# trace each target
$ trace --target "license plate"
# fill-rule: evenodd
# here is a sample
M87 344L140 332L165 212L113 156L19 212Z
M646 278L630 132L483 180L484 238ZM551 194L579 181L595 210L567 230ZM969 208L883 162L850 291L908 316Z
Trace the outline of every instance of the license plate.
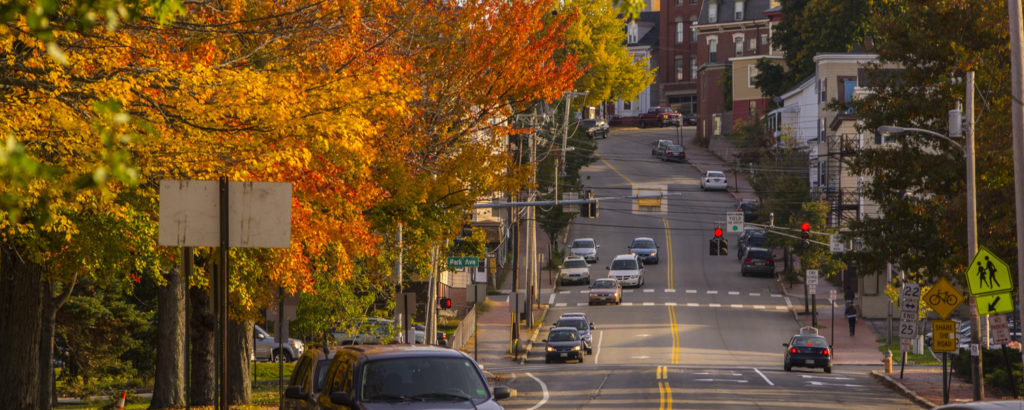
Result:
M568 356L568 353L560 353L560 357L563 357L564 358Z
M811 365L815 364L815 360L813 359L807 359L806 362L806 364Z

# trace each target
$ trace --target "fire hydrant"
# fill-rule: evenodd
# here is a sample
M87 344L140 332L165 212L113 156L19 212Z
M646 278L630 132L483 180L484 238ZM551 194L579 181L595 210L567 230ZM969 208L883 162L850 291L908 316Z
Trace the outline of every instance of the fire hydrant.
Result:
M893 367L892 352L888 349L883 355L882 362L884 366L885 373L893 373Z

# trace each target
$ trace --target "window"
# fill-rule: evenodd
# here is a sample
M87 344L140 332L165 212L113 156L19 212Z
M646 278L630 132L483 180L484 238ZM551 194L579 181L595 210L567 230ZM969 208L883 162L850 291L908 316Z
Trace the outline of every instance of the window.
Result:
M736 1L734 4L735 17L735 21L742 21L744 18L744 5L743 1Z
M826 130L827 128L826 123L826 119L824 118L820 118L818 127L819 131L819 141L826 141Z
M691 80L696 80L697 78L697 59L695 55L690 57L690 63L691 77L690 75Z
M857 80L856 77L839 77L837 80L839 86L837 91L840 92L839 99L844 102L847 106L846 114L850 114L853 113L850 103L853 98L854 90L857 84Z
M756 66L752 64L748 66L748 71L747 75L748 81L748 88L757 88L754 84L756 77L760 74Z
M676 43L680 43L684 42L684 34L685 26L683 22L681 21L677 21L676 24Z
M698 0L690 0L690 4L693 5L698 4Z
M675 56L675 81L683 81L685 78L684 58L683 56Z
M733 39L735 47L735 56L743 56L744 54L744 40L742 36L735 36Z
M761 41L761 45L768 45L768 35L766 34L761 34L760 37Z
M756 50L757 46L757 40L755 39L750 39L749 41L748 50Z
M632 102L630 101L624 101L623 104L623 109L629 111L627 110L631 110Z
M820 102L826 102L827 100L827 79L823 78L820 83Z
M717 48L717 38L709 38L708 42L709 52L709 62L716 62Z
M683 5L683 0L676 0L675 3L676 7L681 6Z
M749 103L749 109L748 107L749 114L749 118L757 118L758 109L756 100L750 100Z
M697 40L697 38L696 17L692 17L690 23L690 42L694 44Z
M708 6L708 22L711 23L716 23L717 21L717 2L713 1L711 1Z
M638 27L635 21L631 21L627 27L627 35L628 39L627 40L629 44L634 44L638 42Z

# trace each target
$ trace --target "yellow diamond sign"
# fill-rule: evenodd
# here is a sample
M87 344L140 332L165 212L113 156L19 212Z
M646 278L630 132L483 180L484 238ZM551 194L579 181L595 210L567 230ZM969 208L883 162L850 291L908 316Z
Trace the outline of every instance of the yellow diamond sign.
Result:
M978 251L967 270L967 278L971 295L980 295L1003 292L1010 292L1013 288L1009 265L990 251L983 247L979 247Z
M962 293L954 287L944 278L941 278L923 297L924 302L939 315L942 319L946 319L965 299Z

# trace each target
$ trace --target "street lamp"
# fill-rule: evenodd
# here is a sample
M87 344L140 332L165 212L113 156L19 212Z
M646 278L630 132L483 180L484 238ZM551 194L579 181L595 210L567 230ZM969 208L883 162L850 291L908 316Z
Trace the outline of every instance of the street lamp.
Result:
M949 131L949 136L925 129L893 126L880 126L877 130L881 133L896 134L906 132L915 132L938 137L954 145L962 151L965 157L966 169L966 178L967 245L968 249L967 262L968 267L972 259L977 252L977 240L976 225L977 221L976 208L975 175L975 159L973 131L970 124L966 133L963 132L961 120L963 113L958 109L948 111ZM974 400L981 400L983 396L981 384L981 359L979 350L978 356L971 356L972 378L974 385ZM980 344L980 318L974 306L970 310L973 330L972 335L972 344L976 345ZM969 121L973 121L973 95L968 94L968 106L967 106ZM963 146L952 139L960 137L965 137ZM968 81L973 83L973 73L970 72ZM972 297L972 306L974 301Z

